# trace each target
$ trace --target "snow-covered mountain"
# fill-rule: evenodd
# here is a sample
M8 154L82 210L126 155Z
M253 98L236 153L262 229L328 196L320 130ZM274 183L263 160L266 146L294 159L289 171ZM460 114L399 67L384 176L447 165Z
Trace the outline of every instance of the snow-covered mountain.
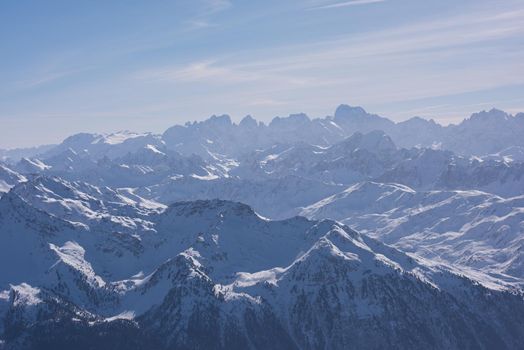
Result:
M461 123L455 126L450 126L442 144L442 147L461 154L468 154L481 155L499 152L511 146L523 146L522 135L524 131L524 114L520 113L514 116L497 109L479 112L466 119Z
M55 145L44 145L40 146L25 148L3 149L0 149L0 161L4 162L13 163L17 162L22 158L28 158L35 157L57 146Z
M507 199L480 191L416 191L409 187L397 184L387 184L371 182L364 182L352 186L337 194L326 198L303 209L301 214L311 218L331 218L345 223L384 242L391 244L402 250L415 253L431 259L486 272L493 276L524 286L524 195Z
M149 213L153 230L122 233L129 238L107 240L112 232L101 233L51 215L48 209L35 207L22 191L12 191L0 200L1 281L4 348L68 347L80 340L94 345L105 342L115 348L143 347L146 341L158 348L212 348L223 349L268 348L296 349L364 347L418 348L422 346L454 348L499 347L517 348L523 344L524 308L523 296L496 280L483 275L469 276L465 272L407 255L332 221L311 221L298 217L281 221L270 221L259 216L247 205L219 200L176 203L161 212ZM128 242L134 237L141 249L132 250Z
M163 143L159 135L155 135L150 133L138 133L127 131L122 131L109 134L96 134L82 133L71 136L65 139L62 143L51 149L41 154L41 159L46 159L60 154L65 152L72 151L76 153L85 153L94 159L100 159L106 157L111 159L123 156L130 152L134 152L149 144L155 147L161 147Z
M430 189L465 190L474 189L489 192L506 197L524 194L524 163L510 161L458 156L448 151L442 151L425 148L411 151L409 155L374 180L381 182L394 182L404 184L413 188L426 190Z
M501 160L508 163L514 161L524 162L524 147L518 146L512 146L507 148L506 148L501 151L497 152L498 153L489 154L483 157L484 159L488 159Z
M380 131L374 131L364 135L360 133L355 133L350 137L329 147L321 147L304 143L289 145L276 145L266 150L254 152L240 159L240 166L232 170L231 174L247 178L282 177L292 175L314 179L329 183L338 183L347 184L379 176L396 162L401 159L396 147L389 137Z
M242 178L280 178L292 175L331 184L349 185L366 180L401 183L419 189L479 189L505 196L510 196L524 193L524 163L518 161L499 159L486 159L459 156L449 151L437 150L426 148L398 149L388 135L381 131L373 131L366 134L356 133L344 140L328 147L313 146L305 143L290 145L275 145L268 149L255 152L239 159L239 166L232 169L230 174Z
M224 157L235 158L260 149L266 149L277 144L287 144L306 143L326 147L341 141L357 132L364 134L377 130L381 130L391 137L394 143L402 148L422 147L443 149L467 156L471 155L480 156L502 152L511 147L524 147L524 142L521 136L524 132L524 112L514 116L496 109L476 113L456 125L442 126L434 121L416 117L400 122L394 122L389 119L366 112L363 108L340 104L333 116L312 119L303 113L293 114L287 117L276 117L267 125L248 115L238 123L234 123L228 115L212 116L208 119L200 122L189 122L184 125L176 125L168 129L161 135L123 131L110 134L93 134L83 133L70 136L58 145L30 149L10 150L0 150L0 156L15 162L22 158L38 158L43 160L71 150L79 154L85 153L95 160L106 157L112 159L124 156L128 153L132 153L148 145L158 148L166 147L185 155L196 154L206 160Z
M138 189L136 193L152 200L167 204L179 201L206 199L222 199L243 202L255 208L261 215L276 219L282 219L297 215L301 208L343 190L346 186L335 184L329 184L296 176L286 176L281 178L254 180L240 179L234 177L222 178L211 180L192 177L173 178L154 186Z
M146 145L122 156L111 159L107 157L97 159L92 157L88 151L78 152L70 148L65 151L43 159L33 159L23 158L13 167L22 173L29 174L36 174L59 177L73 181L83 181L102 186L121 187L141 187L155 185L171 178L190 177L208 179L213 179L227 176L228 167L232 166L226 161L222 162L206 162L196 155L184 156L175 151L167 150L164 146L156 147L150 144Z
M167 204L181 200L222 198L241 201L252 205L260 212L273 217L282 218L296 213L298 207L306 206L325 197L341 187L368 180L400 183L419 189L480 189L505 196L509 196L524 193L523 162L496 159L485 159L458 156L448 151L421 148L399 149L385 133L380 131L372 131L365 134L357 133L328 147L323 147L302 142L293 144L276 144L266 149L250 152L235 158L214 154L204 159L196 155L182 155L164 145L156 147L149 144L123 156L111 159L107 157L96 160L87 151L79 153L70 148L64 152L44 159L23 159L15 166L18 171L29 174L34 173L60 177L73 181L84 181L100 186L135 188L144 196Z
M397 123L354 106L340 105L331 117L311 119L303 113L275 118L266 125L247 115L238 125L227 114L170 128L160 135L125 131L111 134L76 134L58 145L24 150L1 151L0 173L0 349L68 349L74 347L124 349L343 349L350 348L519 349L524 347L524 163L523 154L524 114L513 116L497 110L477 113L457 125L444 126L418 117Z
M253 151L270 147L277 143L291 144L303 142L324 147L332 145L358 132L365 134L375 130L381 130L391 137L398 146L404 148L420 147L439 148L452 151L460 155L473 155L480 156L499 152L511 146L524 147L524 142L521 136L524 132L524 113L513 116L497 109L477 113L455 125L443 126L438 124L433 120L428 120L418 117L396 123L386 118L366 112L363 108L344 105L339 105L333 116L311 119L305 114L294 114L284 118L276 117L267 125L255 121L252 117L248 116L238 124L233 123L228 115L214 116L203 122L189 123L183 126L176 126L167 130L161 137L168 147L172 147L184 154L196 153L204 157L209 153L225 154L235 157L247 151Z
M114 187L149 187L168 182L172 178L192 177L209 180L233 177L248 181L296 176L324 183L349 185L362 181L396 182L418 189L478 189L507 197L523 193L524 186L522 158L519 151L524 145L518 136L524 132L524 119L521 114L513 116L497 110L478 113L458 125L441 126L432 121L416 118L399 123L368 113L363 108L340 105L331 118L311 119L304 114L297 114L284 118L276 117L268 126L248 116L236 125L228 115L211 117L207 120L170 128L161 135L132 133L127 131L111 134L79 134L69 137L60 144L34 157L23 158L11 168L22 174L42 174L61 177L73 181L82 181ZM468 154L477 154L483 157L473 157Z

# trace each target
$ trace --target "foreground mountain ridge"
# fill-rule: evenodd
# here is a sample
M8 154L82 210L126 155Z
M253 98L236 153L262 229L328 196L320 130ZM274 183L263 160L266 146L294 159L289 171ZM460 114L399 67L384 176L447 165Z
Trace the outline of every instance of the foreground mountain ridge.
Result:
M89 212L80 211L70 222L55 216L56 206L44 207L23 183L1 198L0 239L3 259L1 284L4 349L48 348L66 348L80 341L106 348L140 348L154 344L155 348L279 348L318 349L391 347L396 348L471 348L484 347L517 348L524 343L520 330L524 324L524 299L520 292L491 278L476 279L448 266L409 256L333 221L312 221L299 217L277 222L262 218L247 205L223 200L207 200L176 203L164 209L152 209L147 215L152 225L125 233L120 226L99 230L103 218L94 221ZM59 185L77 187L81 185L38 179L34 188L40 191ZM30 247L34 265L24 265L23 247ZM107 207L112 198L106 193L99 193L99 208ZM124 217L132 210L142 211L138 202L122 207ZM93 198L84 198L85 204L94 205Z

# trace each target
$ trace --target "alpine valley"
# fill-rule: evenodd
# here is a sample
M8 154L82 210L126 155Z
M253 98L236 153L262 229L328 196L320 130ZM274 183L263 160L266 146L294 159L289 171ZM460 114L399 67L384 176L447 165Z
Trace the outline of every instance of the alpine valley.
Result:
M75 134L56 145L0 151L0 349L510 349L524 349L524 113L512 115L496 109L476 113L456 125L446 126L418 117L397 123L359 108L341 104L331 117L312 119L303 113L275 118L267 125L248 116L235 124L227 114L172 127L161 134L124 131L110 134Z

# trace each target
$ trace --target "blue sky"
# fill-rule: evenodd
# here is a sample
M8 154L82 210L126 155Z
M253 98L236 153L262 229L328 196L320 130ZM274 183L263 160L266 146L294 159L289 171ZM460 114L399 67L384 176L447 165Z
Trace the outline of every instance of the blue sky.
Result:
M124 129L159 132L174 124L204 119L213 114L230 114L235 121L248 114L265 121L292 113L305 112L312 117L329 116L340 103L363 106L367 110L400 121L416 115L433 118L442 123L458 122L473 112L494 107L513 113L524 110L524 1L504 0L376 0L236 1L232 0L152 1L121 0L101 1L32 1L0 1L0 149L57 142L76 131L109 132Z

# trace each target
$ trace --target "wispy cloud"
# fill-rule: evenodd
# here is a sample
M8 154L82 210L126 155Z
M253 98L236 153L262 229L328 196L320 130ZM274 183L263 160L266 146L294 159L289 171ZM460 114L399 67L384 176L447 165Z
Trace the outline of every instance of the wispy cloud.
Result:
M227 85L245 83L276 83L298 86L306 84L307 80L306 78L286 76L280 71L271 72L271 68L267 69L254 69L248 64L226 64L217 60L209 60L205 61L198 61L183 65L177 65L150 69L141 71L134 74L132 78L144 81L150 81L184 83L201 83Z
M511 50L498 50L501 40L510 40L524 36L524 11L500 11L480 12L454 16L446 19L420 22L392 29L382 30L295 46L267 48L258 51L236 52L220 57L204 59L187 64L180 64L140 71L133 78L148 81L159 81L176 86L188 83L214 95L219 103L228 100L230 104L241 103L246 106L277 106L284 108L294 101L304 104L301 108L313 109L308 104L335 104L346 101L367 105L375 103L390 103L477 91L523 83L524 61L517 59L524 56L524 48L515 47Z
M193 20L189 20L185 22L187 26L185 29L189 31L194 30L202 29L212 27L216 27L217 25L208 21L209 20L200 19L197 19Z
M47 84L67 76L75 72L73 71L64 71L60 72L48 72L44 74L37 76L32 77L34 78L29 79L21 80L15 83L15 86L21 89L28 89L35 88L39 86Z
M385 2L387 0L351 0L353 1L348 1L338 2L326 5L317 6L315 7L311 7L310 10L329 9L345 7L363 5L377 3Z
M227 9L231 7L232 5L231 1L227 0L204 0L204 11L203 15L208 15L222 11Z
M256 106L254 107L263 106L281 106L286 104L286 102L284 101L271 98L253 98L255 99L251 99L248 103L249 106Z
M69 69L52 68L39 70L33 73L30 77L14 81L12 84L13 89L23 90L37 88L51 84L65 78L87 71L90 67L73 67Z
M229 0L203 0L198 6L197 4L198 9L196 14L191 18L186 21L187 26L185 30L195 30L218 26L217 24L211 22L210 17L228 9L233 5Z
M235 70L231 67L217 65L215 61L211 60L194 62L186 65L177 65L168 67L156 68L143 71L136 74L135 78L142 80L157 81L190 82L203 82L220 81L234 83L256 80L258 78L253 74Z
M225 83L260 80L264 77L281 78L288 81L290 76L301 76L304 78L295 80L304 82L311 73L317 70L327 73L335 71L339 68L349 67L352 72L354 68L360 68L374 64L388 68L392 64L404 64L408 66L429 59L433 62L446 60L465 53L473 53L476 49L470 46L482 42L496 42L501 39L524 35L524 11L515 13L474 14L468 17L460 16L443 21L425 22L391 30L385 30L298 46L268 50L264 53L251 52L243 59L235 60L228 56L198 61L185 65L177 65L170 67L143 71L135 76L144 79L187 82L221 80ZM347 79L347 74L340 74L337 79ZM311 83L319 83L315 78ZM477 54L484 55L484 51ZM236 56L243 56L240 52Z

